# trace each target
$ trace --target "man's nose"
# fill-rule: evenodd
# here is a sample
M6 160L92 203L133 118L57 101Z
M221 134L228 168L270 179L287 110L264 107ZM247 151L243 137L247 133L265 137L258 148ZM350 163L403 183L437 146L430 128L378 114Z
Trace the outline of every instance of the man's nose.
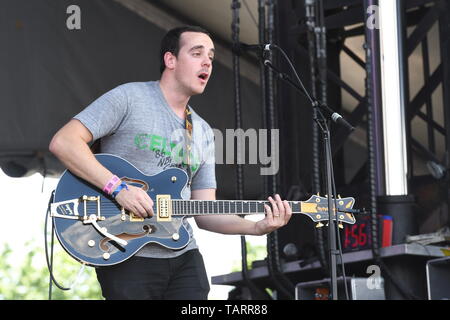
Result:
M202 64L202 66L205 66L210 67L211 65L211 61L209 57L210 56L208 56L204 58Z

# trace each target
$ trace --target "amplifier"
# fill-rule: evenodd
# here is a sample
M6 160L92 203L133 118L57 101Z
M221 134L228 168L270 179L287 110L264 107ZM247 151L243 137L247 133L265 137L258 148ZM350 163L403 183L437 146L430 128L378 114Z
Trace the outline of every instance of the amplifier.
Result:
M428 261L426 265L427 286L428 292L428 300L450 300L450 257L445 257L443 258L433 259Z
M346 277L348 292L350 300L385 300L384 282L382 278L377 281L376 287L372 283L368 283L368 278ZM331 300L330 291L330 279L326 277L326 279L296 284L295 295L295 300ZM338 277L337 281L338 289L338 300L346 300L344 281L343 277Z

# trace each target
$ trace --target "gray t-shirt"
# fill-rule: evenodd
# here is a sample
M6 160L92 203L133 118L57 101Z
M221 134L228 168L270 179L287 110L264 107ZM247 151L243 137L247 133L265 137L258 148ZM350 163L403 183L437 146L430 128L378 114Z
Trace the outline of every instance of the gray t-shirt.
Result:
M183 155L185 131L185 124L183 119L179 118L169 106L162 93L158 80L149 82L138 82L123 84L104 94L75 116L92 134L94 140L101 138L101 152L117 155L127 160L146 175L154 175L170 167L180 167L186 171ZM211 128L191 107L193 127L191 162L192 183L190 188L186 187L182 193L183 199L190 199L191 190L216 188L214 152L214 136ZM174 257L197 247L191 228L186 218L182 220L192 239L183 250L174 251L156 244L149 244L143 247L136 255L140 256L161 258Z

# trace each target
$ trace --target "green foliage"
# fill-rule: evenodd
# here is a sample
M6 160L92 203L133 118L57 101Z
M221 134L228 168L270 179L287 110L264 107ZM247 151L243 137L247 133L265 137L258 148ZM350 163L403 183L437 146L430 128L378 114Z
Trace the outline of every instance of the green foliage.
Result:
M39 246L34 241L26 243L25 250L21 249L22 254L17 254L8 244L4 244L0 251L0 300L44 300L49 298L49 272L47 267L44 248ZM52 299L57 300L102 299L100 286L97 281L94 268L86 267L81 275L73 289L65 291L60 289L54 285L52 291ZM81 265L55 244L54 261L54 277L62 286L67 287L71 285L78 275Z
M247 260L248 268L251 269L252 267L252 263L253 261L262 260L266 258L267 254L267 250L266 246L262 245L253 245L247 241L246 245L247 249ZM232 272L241 271L242 269L242 261L240 260L238 261L234 261L232 269Z

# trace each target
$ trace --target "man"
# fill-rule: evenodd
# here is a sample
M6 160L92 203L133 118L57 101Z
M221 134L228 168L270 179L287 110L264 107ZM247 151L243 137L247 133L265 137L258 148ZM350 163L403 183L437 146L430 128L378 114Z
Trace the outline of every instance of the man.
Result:
M184 190L183 199L215 200L216 187L214 161L203 156L184 157L182 162L175 159L178 152L168 152L187 142L174 133L187 128L186 119L190 119L193 124L192 144L196 146L195 150L209 149L214 144L209 125L193 111L188 104L190 97L203 92L211 75L214 56L214 46L208 32L198 27L187 26L173 29L166 34L161 43L161 81L124 84L108 92L95 101L57 132L50 143L50 149L71 172L115 197L116 201L126 209L144 218L152 216L153 199L140 188L128 185L114 177L114 173L102 166L95 158L87 144L101 138L102 152L115 154L128 160L144 173L150 175L156 174L168 166L179 166L186 170L191 179L191 184ZM97 276L102 288L102 294L107 299L207 299L209 285L203 261L193 237L190 242L183 250L173 251L156 244L147 245L131 258L117 265L97 268ZM272 206L265 206L266 218L256 222L230 215L194 217L197 224L202 229L225 234L263 235L285 225L291 217L291 210L288 204L277 196L268 198ZM185 218L184 225L192 236L192 229Z

